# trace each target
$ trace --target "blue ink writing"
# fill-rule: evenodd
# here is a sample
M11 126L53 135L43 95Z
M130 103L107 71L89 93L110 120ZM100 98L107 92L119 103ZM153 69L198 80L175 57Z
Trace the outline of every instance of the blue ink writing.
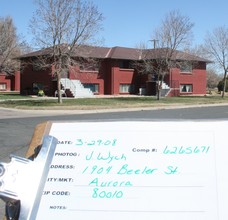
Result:
M130 175L134 174L132 175L137 174L135 175L142 174L154 174L156 170L157 171L159 169L155 168L149 168L146 166L142 169L130 169L128 164L124 164L119 170L117 173L117 174L122 175Z
M112 155L110 151L107 153L98 153L96 156L93 150L90 154L86 155L86 160L91 160L95 159L96 160L103 160L107 162L107 163L111 163L112 161L121 160L125 160L127 159L125 155L124 154L118 155Z
M93 179L89 184L89 186L102 187L129 187L133 186L131 182L129 181L112 181L114 180L108 181L99 181L99 179L97 178Z
M164 172L165 174L169 175L177 173L177 171L178 167L169 166L167 167L168 171Z
M164 150L163 149L163 154L207 154L209 152L210 148L209 146L199 146L191 147L175 146L166 146Z
M76 141L75 145L78 146L89 146L87 147L96 146L116 146L117 139L107 140L98 139L94 140L88 140L80 139L76 139Z
M121 191L100 191L99 188L94 188L92 197L95 198L105 198L114 199L114 198L118 199L123 197L123 192Z
M104 167L99 167L96 165L95 165L91 167L90 166L86 166L82 173L83 174L87 172L89 174L109 174L112 169L112 166Z

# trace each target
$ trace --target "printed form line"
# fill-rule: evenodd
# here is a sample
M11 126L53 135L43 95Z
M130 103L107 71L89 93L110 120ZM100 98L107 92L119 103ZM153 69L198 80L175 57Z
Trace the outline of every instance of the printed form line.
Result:
M177 186L179 185L175 186L162 186L157 185L153 186L115 186L117 187L109 186L97 186L95 187L106 188L167 188L165 187L170 188L203 188L206 186L200 185L193 185L187 186L181 185ZM74 187L82 187L89 188L93 188L96 186L80 185L74 185Z
M69 211L78 212L118 212L133 213L131 212L140 213L205 213L205 211L203 210L186 210L182 211L177 210L171 211L173 210L162 210L164 211L159 210L155 211L156 210L96 210L84 209L86 210L78 209L68 209Z

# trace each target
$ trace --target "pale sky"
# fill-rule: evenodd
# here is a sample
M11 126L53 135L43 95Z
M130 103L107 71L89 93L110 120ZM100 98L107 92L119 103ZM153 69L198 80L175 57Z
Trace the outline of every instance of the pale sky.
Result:
M103 22L103 31L98 35L104 39L103 46L112 47L116 46L131 47L135 47L140 44L140 42L148 43L149 47L151 43L149 41L154 29L160 25L162 20L169 11L173 10L179 10L181 14L189 17L191 22L195 24L193 31L194 37L193 46L203 43L207 31L211 31L215 28L220 26L227 25L228 21L227 15L228 7L228 0L147 0L92 0L102 14L105 18ZM17 28L18 33L23 35L28 42L32 39L32 35L28 31L29 20L30 20L35 10L35 7L32 0L0 0L0 17L4 17L8 15L12 17Z

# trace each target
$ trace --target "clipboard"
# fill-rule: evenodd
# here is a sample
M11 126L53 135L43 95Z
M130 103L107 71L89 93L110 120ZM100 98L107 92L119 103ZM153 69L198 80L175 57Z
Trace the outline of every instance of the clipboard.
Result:
M55 150L57 143L57 139L54 137L45 134L45 128L48 123L44 123L37 126L34 132L30 145L26 154L26 158L11 155L11 159L10 163L0 163L0 198L6 202L6 208L5 219L10 219L14 220L23 219L35 219L36 214L39 208L39 202L42 196L43 189L45 184L49 169Z

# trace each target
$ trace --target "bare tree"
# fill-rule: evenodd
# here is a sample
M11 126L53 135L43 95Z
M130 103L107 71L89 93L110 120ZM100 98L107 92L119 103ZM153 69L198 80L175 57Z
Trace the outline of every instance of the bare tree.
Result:
M160 100L160 91L163 79L164 79L165 75L169 73L170 69L176 65L177 56L178 56L177 50L182 49L189 46L192 38L192 29L194 25L187 16L183 16L179 11L173 10L168 13L162 21L160 27L156 28L152 37L153 49L147 50L142 58L142 61L145 65L144 66L145 73L148 70L152 72L156 75L157 81L157 99ZM143 68L140 69L143 71Z
M161 26L156 29L153 38L158 40L158 44L160 48L169 48L173 51L179 49L183 49L187 47L191 44L192 37L193 37L192 33L192 29L194 25L190 20L191 19L187 16L182 15L179 10L173 10L168 13L163 21L162 20Z
M205 39L205 50L210 57L221 70L222 68L223 74L224 85L223 87L222 96L223 98L225 94L226 82L227 75L228 69L228 27L224 26L216 28L210 33L208 33L206 38Z
M192 29L194 25L187 16L182 15L179 11L174 10L167 14L167 15L159 28L155 30L155 33L153 38L158 40L158 48L165 48L161 51L157 51L156 67L155 71L158 76L157 96L159 100L161 84L166 74L168 74L171 67L176 67L177 55L176 50L182 50L186 47L188 47L191 41L192 37ZM180 59L180 57L177 58Z
M195 45L194 47L186 48L185 47L184 52L200 57L204 57L206 60L207 58L209 62L210 59L210 58L207 54L205 50L205 49L204 45L200 44L201 45ZM212 64L212 62L210 62L208 63Z
M211 60L211 56L209 56L208 52L207 54L207 50L203 44L199 44L201 45L197 45L194 47L186 49L186 52L199 57L203 57L206 61L208 65L207 66L207 72L206 70L207 76L207 87L208 89L212 89L216 88L218 84L221 79L221 75L216 67L215 63Z
M207 87L209 90L217 88L219 81L223 80L222 79L222 76L217 73L215 69L211 67L212 68L208 68L207 71Z
M16 28L13 23L13 21L11 17L8 17L4 18L0 18L0 72L4 72L8 74L14 74L15 70L19 70L19 63L15 58L14 60L15 57L20 55L20 45L17 34L16 33Z
M219 81L223 80L222 79L222 77L217 70L215 63L210 60L210 56L208 54L206 49L204 45L198 45L193 48L187 49L186 48L186 52L191 53L189 54L195 55L201 57L205 57L203 58L208 59L208 62L209 66L207 68L207 87L209 90L217 88Z
M62 103L61 92L60 93L61 87L60 80L62 74L68 71L74 59L71 59L77 50L77 48L84 44L92 44L96 34L101 28L101 22L103 18L102 14L100 14L96 6L92 2L79 0L34 0L37 5L37 9L31 21L30 27L34 35L34 40L39 48L49 48L49 54L44 58L43 56L39 57L39 62L36 63L45 69L48 65L54 68L55 74L57 78L58 98L58 102Z

